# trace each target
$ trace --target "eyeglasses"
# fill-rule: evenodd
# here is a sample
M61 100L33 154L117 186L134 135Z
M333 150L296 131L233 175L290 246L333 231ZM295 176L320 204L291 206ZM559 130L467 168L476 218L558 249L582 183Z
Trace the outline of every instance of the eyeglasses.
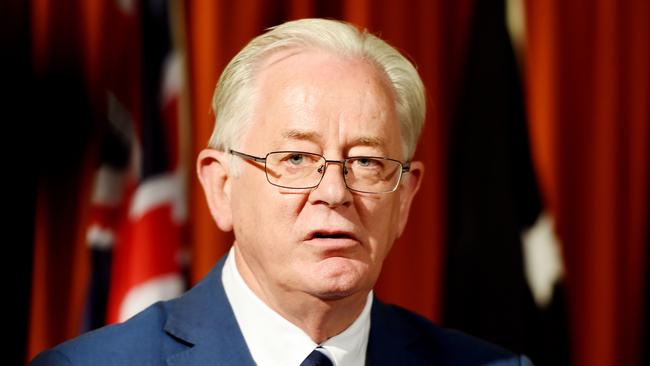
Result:
M265 164L265 171L268 182L275 186L292 189L309 189L317 187L321 181L329 164L341 164L343 177L346 187L352 191L364 193L390 193L396 190L404 173L408 173L410 169L410 163L402 164L400 161L388 158L365 156L350 157L342 160L328 160L319 154L297 151L277 151L268 153L264 158L255 156L232 150L228 153L244 159Z

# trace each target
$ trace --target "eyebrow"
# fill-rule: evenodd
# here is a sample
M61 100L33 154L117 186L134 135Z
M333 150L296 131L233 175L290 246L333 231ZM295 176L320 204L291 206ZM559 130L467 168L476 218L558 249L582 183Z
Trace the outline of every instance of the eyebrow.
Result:
M362 136L355 138L350 145L351 146L363 146L383 148L387 145L386 144L385 139L381 138L382 137L370 136Z
M282 132L282 136L284 139L299 140L305 140L314 142L318 142L322 140L322 135L316 132L311 131L307 131L295 129L287 130Z

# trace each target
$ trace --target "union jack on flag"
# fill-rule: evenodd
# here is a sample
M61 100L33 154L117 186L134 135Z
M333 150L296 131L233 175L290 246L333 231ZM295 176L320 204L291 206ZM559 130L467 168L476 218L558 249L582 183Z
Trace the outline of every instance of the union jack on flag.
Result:
M179 106L184 85L183 54L174 46L169 6L168 1L115 1L118 17L114 20L123 23L108 35L106 62L106 104L107 126L100 149L101 161L95 177L90 221L87 232L87 241L92 253L92 270L82 330L86 331L106 324L124 321L154 302L175 297L182 293L185 287L183 272L183 248L185 223L187 219L186 170L181 149L188 145L182 140L185 135Z

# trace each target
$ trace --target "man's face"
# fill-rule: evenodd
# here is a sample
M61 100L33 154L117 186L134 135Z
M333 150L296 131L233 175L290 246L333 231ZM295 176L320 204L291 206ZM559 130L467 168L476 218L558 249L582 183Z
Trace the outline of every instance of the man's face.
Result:
M365 296L374 285L390 248L403 229L412 197L416 189L419 176L419 163L415 164L415 176L405 175L399 189L395 193L379 194L354 193L346 189L340 164L329 164L319 186L313 189L297 190L282 188L269 184L265 176L263 164L241 160L241 173L230 181L230 202L238 256L238 266L245 266L244 277L251 274L256 287L263 292L306 293L324 299L335 299L357 294ZM402 161L404 156L392 91L385 76L367 61L343 58L319 51L306 51L294 54L276 54L264 63L259 75L252 124L238 148L245 153L263 157L269 152L290 150L316 153L337 160L352 156L371 156L388 157Z

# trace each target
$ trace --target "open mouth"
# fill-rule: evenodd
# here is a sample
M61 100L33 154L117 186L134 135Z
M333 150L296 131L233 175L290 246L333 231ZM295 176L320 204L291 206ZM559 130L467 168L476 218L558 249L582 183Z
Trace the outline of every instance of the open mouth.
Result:
M313 231L307 236L307 240L349 240L358 241L358 240L353 233L345 231L339 231L331 230L333 231L325 230L320 230L318 231Z
M306 237L305 243L311 246L320 252L338 256L347 253L351 250L355 250L358 246L362 245L358 238L351 232L334 230L316 230L309 233Z
M312 235L312 238L323 239L354 239L354 238L351 234L345 233L329 233L317 232Z

